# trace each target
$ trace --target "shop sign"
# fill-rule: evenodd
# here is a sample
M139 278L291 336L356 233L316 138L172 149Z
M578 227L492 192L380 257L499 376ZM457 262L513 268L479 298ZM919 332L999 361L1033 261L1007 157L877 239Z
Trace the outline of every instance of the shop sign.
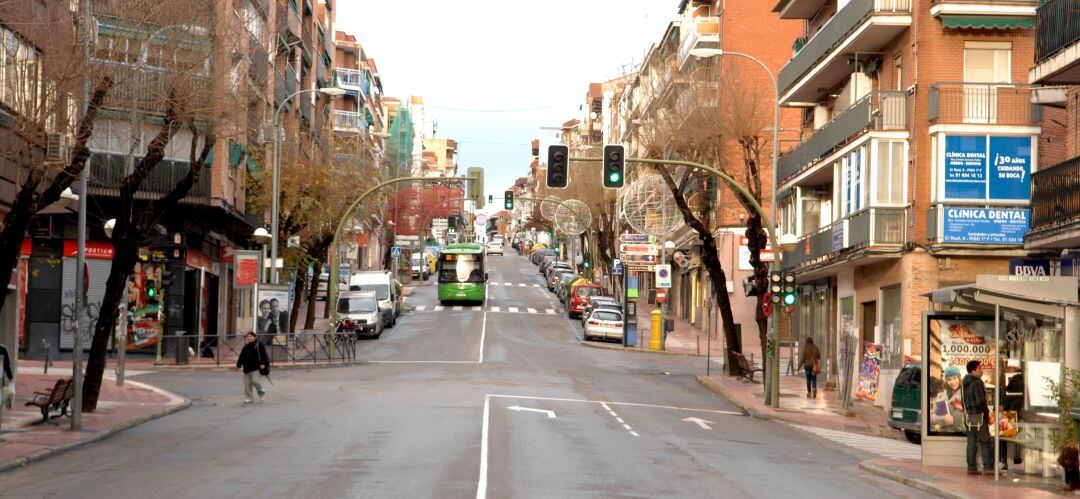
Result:
M99 242L87 241L85 255L89 259L112 259L114 254L113 246L107 242ZM77 242L73 240L64 240L64 256L68 258L76 258L78 247Z
M945 140L943 169L945 198L950 199L1007 200L1030 200L1030 173L1032 165L1031 136L966 136L946 135Z
M950 207L944 210L942 233L942 241L948 243L997 244L1023 244L1023 238L1029 228L1029 211L1025 209L1001 209Z
M1047 276L1051 275L1051 267L1049 259L1010 259L1009 266L1009 271L1010 275L1019 276Z
M638 234L624 233L620 235L620 241L626 243L656 243L656 236L652 235L642 234Z
M658 255L658 245L654 244L629 244L625 243L620 245L620 253L627 255Z
M748 238L745 236L739 236L738 257L738 264L739 270L754 270L750 262L750 251L748 243ZM771 262L774 260L773 251L771 245L767 243L765 248L760 251L760 258L762 262Z

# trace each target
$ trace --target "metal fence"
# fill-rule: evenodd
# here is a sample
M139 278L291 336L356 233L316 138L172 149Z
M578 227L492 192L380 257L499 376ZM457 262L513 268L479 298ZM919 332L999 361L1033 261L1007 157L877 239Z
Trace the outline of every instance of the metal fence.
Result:
M272 364L315 364L355 363L358 338L354 335L323 332L303 331L286 335L259 335L258 341L264 344ZM163 336L163 362L168 365L201 365L234 366L246 341L246 335L220 335L199 337L195 335L178 334Z
M1040 63L1080 40L1080 0L1047 0L1037 7L1037 24L1035 36L1036 44L1035 63Z
M1032 176L1031 224L1032 229L1064 223L1072 220L1080 214L1080 157L1075 157L1066 161L1045 169L1035 172Z
M1011 125L1038 125L1042 119L1042 106L1032 103L1032 85L1001 83L979 83L957 82L933 84L929 92L928 117L931 122L942 124L988 124Z

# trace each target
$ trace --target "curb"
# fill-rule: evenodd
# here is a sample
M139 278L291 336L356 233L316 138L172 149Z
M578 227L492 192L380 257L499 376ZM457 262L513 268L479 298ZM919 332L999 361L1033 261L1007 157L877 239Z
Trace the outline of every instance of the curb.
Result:
M967 499L968 496L957 494L937 485L930 481L920 479L905 475L904 473L884 468L869 461L863 461L858 464L860 469L887 479L889 479L927 493L940 497L951 499Z
M735 397L731 392L724 388L709 380L704 376L695 376L697 382L717 394L733 403L745 413L755 418L764 420L781 419L770 414L759 411L750 405L742 402Z
M177 366L173 365L155 366L151 365L146 367L139 366L137 370L144 371L162 372L195 371L226 372L231 372L235 371L235 367L223 365L208 365L204 366L200 365L189 365ZM356 361L352 363L336 363L328 364L324 363L312 364L271 364L272 370L287 370L346 367L362 365L364 361Z
M181 400L181 402L166 408L161 411L120 423L100 432L92 434L86 438L51 448L41 449L30 454L16 458L0 463L0 472L23 467L51 456L79 448L83 446L101 441L115 434L138 425L190 408L192 404L190 400L162 389L148 385L138 383L139 385Z
M593 348L639 353L650 354L656 354L678 356L705 357L703 355L686 352L680 352L661 350L653 350L634 347L625 347L620 344L612 344L592 342L582 340L581 345Z

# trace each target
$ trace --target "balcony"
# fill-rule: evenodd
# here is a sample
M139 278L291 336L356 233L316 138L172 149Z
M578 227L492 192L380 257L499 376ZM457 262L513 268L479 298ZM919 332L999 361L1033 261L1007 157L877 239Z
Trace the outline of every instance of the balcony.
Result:
M1026 248L1041 248L1068 249L1080 246L1080 157L1075 157L1064 162L1036 172L1032 174L1031 230L1025 237Z
M91 194L103 196L119 196L121 186L126 176L124 155L99 153L92 156L90 168L89 185ZM159 198L170 192L189 172L189 164L185 162L162 160L151 172L142 184L134 197L141 200L151 200ZM210 193L210 184L211 174L209 165L201 171L197 181L183 201L207 203ZM142 158L136 157L133 164L137 164Z
M250 46L250 52L251 64L249 68L249 73L253 81L257 83L261 88L265 89L268 82L268 57L267 53L257 42L253 41Z
M276 11L276 32L289 38L289 41L296 41L301 39L301 21L298 13L295 9L295 2L291 0L289 7L283 7L279 2Z
M370 81L369 72L343 68L334 68L334 73L336 81L336 85L348 89L354 89L359 90L362 94L366 96L370 95Z
M297 75L290 63L286 68L284 75L284 81L286 94L286 98L293 95L297 90Z
M697 48L711 48L716 49L720 48L719 17L709 17L696 17L680 25L680 33L681 39L677 55L677 63L680 70L684 67L690 56L690 51Z
M852 74L852 67L849 61L855 54L877 52L911 25L911 0L852 0L833 16L780 71L778 79L783 104L820 102L835 87Z
M1036 9L1040 0L932 0L931 15L940 19L944 27L951 28L968 29L972 28L999 29L1015 29L1020 28L1029 29L1035 26Z
M333 110L332 115L334 131L341 131L358 132L359 130L367 128L367 122L363 119L363 115L357 112Z
M1032 103L1032 89L1031 85L986 83L936 83L929 89L928 118L933 124L978 124L1038 126L1042 119L1042 106Z
M1031 69L1029 76L1030 83L1047 84L1080 84L1080 0L1048 0L1037 8L1036 44L1035 67Z
M799 269L802 278L808 277L807 271L812 269L823 270L845 263L851 262L857 265L864 265L882 258L892 258L898 255L906 242L906 208L869 208L852 214L846 218L836 221L800 239L794 252L784 252L783 259L786 268Z
M783 183L814 165L839 147L868 131L907 130L906 94L902 92L873 92L862 99L817 130L804 142L781 156L778 161L778 182Z
M275 107L280 106L284 103L289 94L286 92L286 79L281 73L274 70L274 85Z

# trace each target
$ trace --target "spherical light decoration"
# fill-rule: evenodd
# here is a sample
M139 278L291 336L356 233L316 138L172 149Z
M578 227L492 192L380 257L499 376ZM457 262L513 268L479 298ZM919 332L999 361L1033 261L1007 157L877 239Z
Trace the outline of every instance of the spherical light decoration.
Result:
M555 212L554 221L557 228L562 233L575 236L580 234L587 230L591 223L591 212L587 204L579 200L573 199L559 204Z
M556 210L560 205L561 199L552 195L553 196L548 196L541 201L540 208L541 216L547 220L554 220Z
M642 177L623 189L621 204L622 214L629 225L638 233L653 235L660 237L671 234L684 225L684 220L669 189L661 176L654 174Z

